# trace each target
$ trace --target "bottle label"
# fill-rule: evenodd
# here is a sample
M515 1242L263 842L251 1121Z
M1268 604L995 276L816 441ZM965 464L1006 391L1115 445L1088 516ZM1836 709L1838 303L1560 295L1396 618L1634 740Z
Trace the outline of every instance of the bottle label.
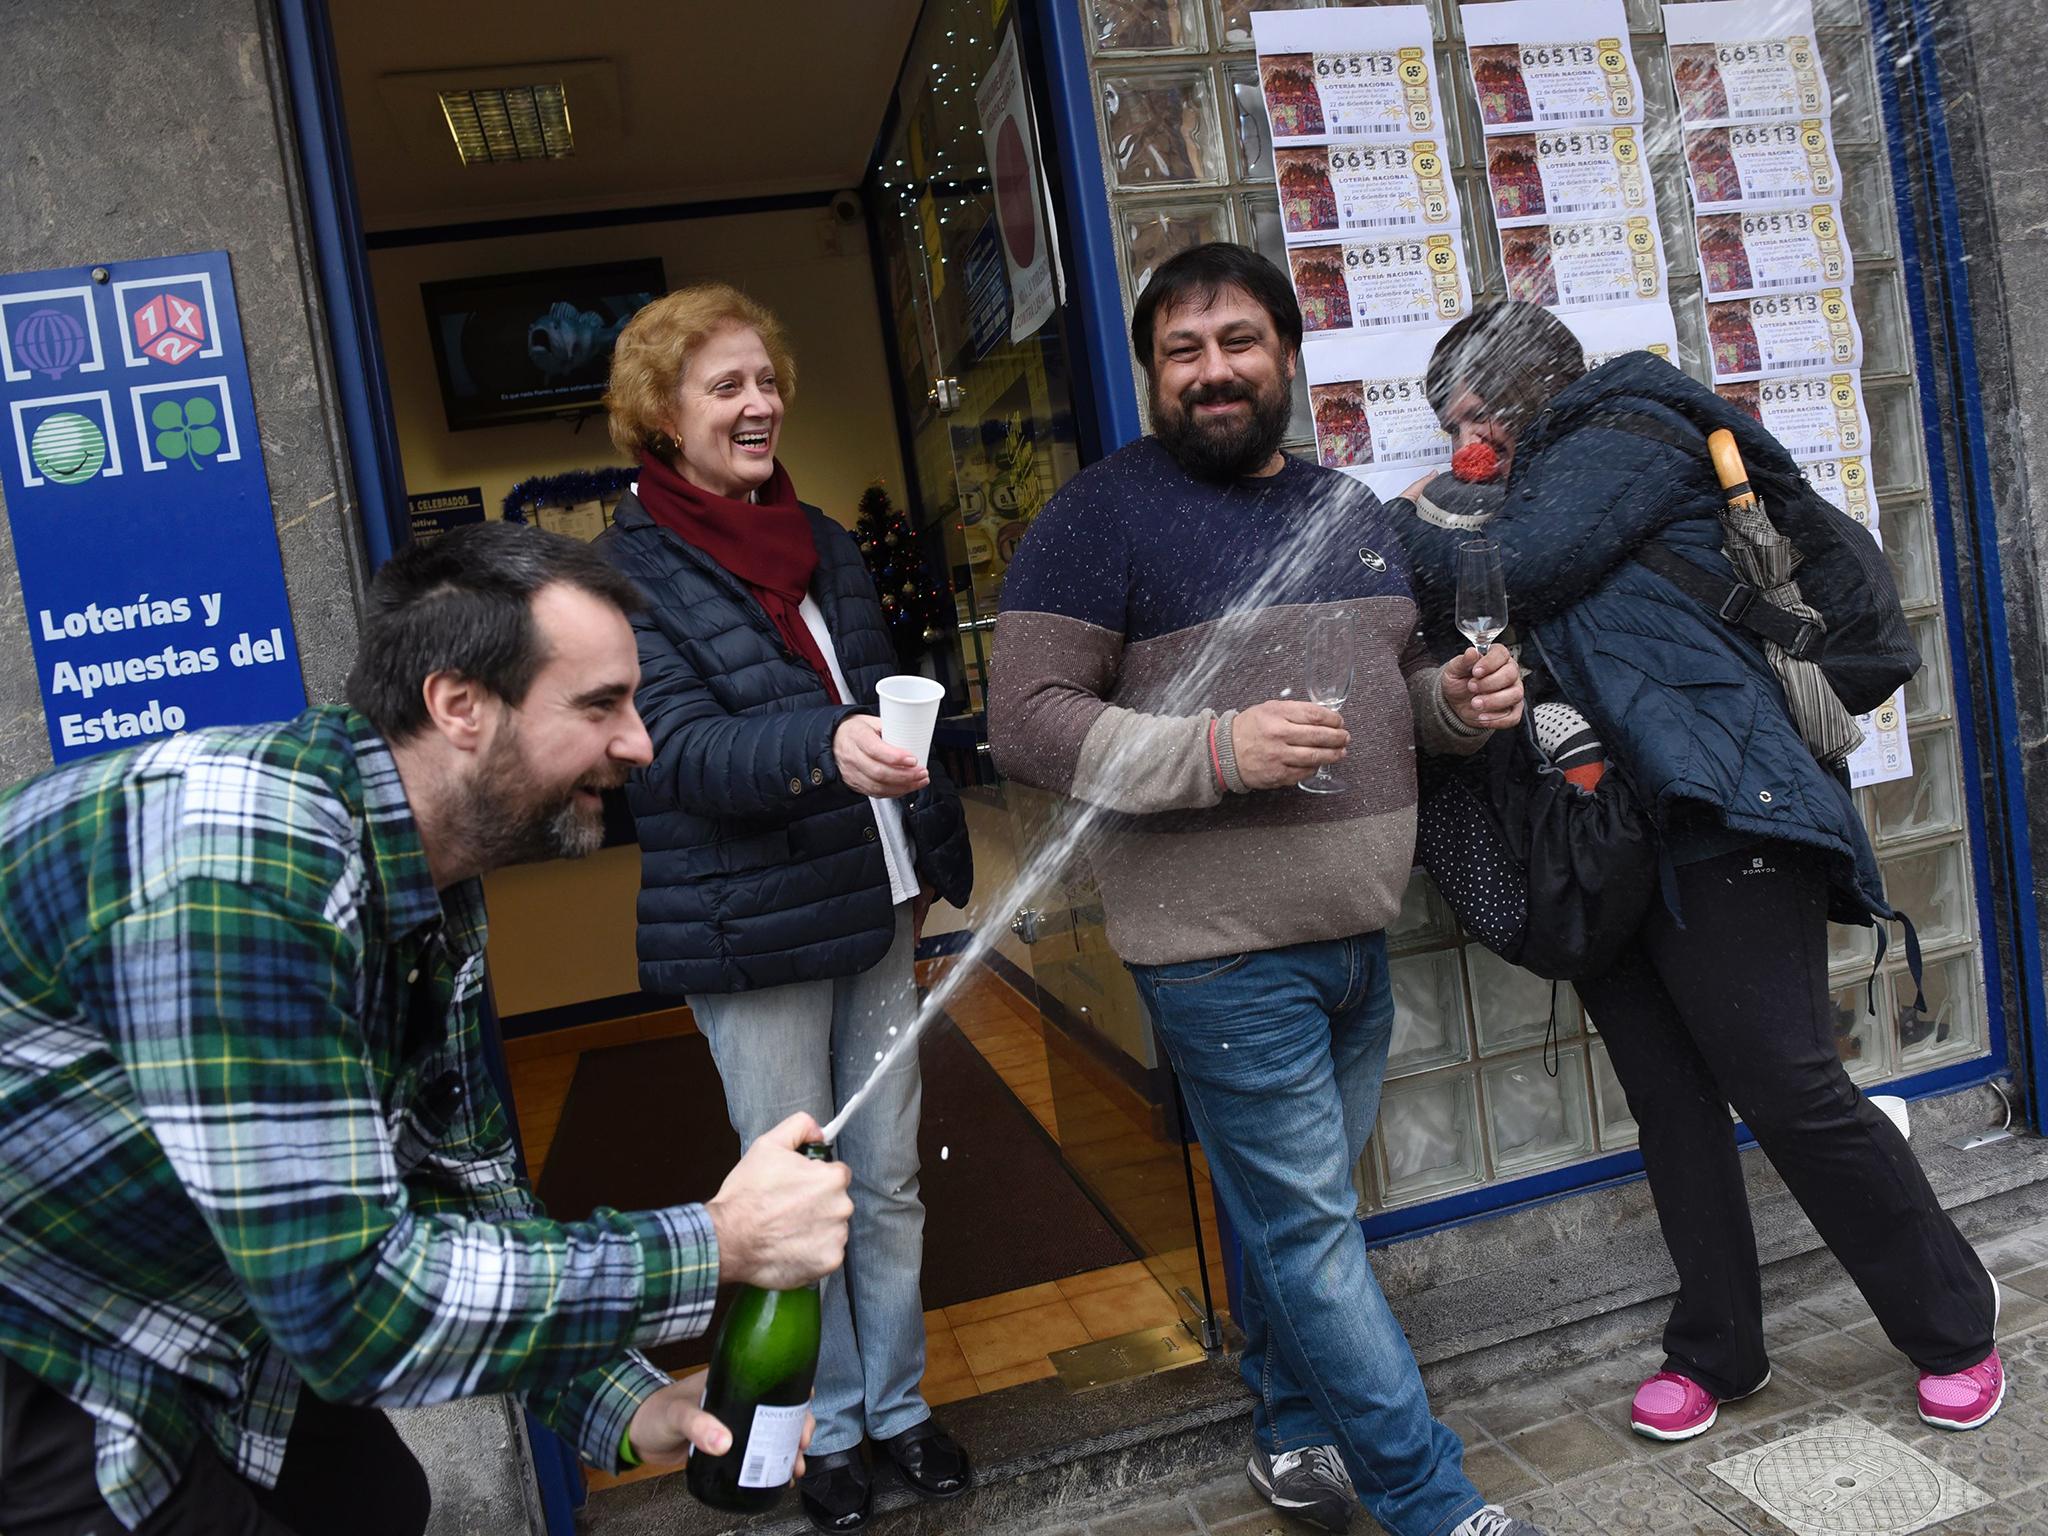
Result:
M767 1488L784 1486L790 1481L808 1409L808 1403L787 1406L761 1405L756 1407L738 1483L742 1488Z

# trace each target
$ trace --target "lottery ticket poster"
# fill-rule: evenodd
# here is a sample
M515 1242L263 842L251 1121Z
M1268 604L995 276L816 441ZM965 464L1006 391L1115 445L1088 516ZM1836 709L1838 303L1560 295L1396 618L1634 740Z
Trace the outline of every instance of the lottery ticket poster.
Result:
M1674 317L1667 303L1646 303L1631 306L1564 314L1560 317L1583 346L1588 372L1627 352L1646 350L1677 366L1678 344Z
M1438 139L1418 139L1375 142L1334 142L1282 147L1274 152L1284 235L1287 242L1327 243L1332 237L1357 232L1457 232L1460 226L1459 205ZM1373 12L1346 12L1347 16L1370 16Z
M1847 288L1829 288L1815 292L1775 294L1705 303L1711 373L1716 383L1768 377L1779 374L1861 369L1863 341Z
M1809 484L1825 499L1870 531L1881 542L1879 518L1867 456L1854 455L1803 462L1800 467Z
M1747 380L1714 385L1716 393L1757 419L1783 445L1793 459L1803 462L1866 457L1870 449L1870 426L1861 391L1859 372L1843 372Z
M1450 233L1366 235L1335 243L1292 245L1287 252L1289 271L1302 312L1305 336L1319 336L1351 330L1374 331L1409 325L1439 325L1456 320L1472 311L1469 277L1458 234Z
M1842 184L1840 167L1834 153L1828 119L1818 118L1687 128L1683 133L1683 150L1696 214L1701 215L1779 203L1811 204L1838 199Z
M1856 723L1863 732L1863 741L1849 755L1847 763L1852 789L1914 776L1902 689L1876 711L1856 716Z
M1847 286L1853 281L1854 267L1838 202L1826 202L1808 206L1777 206L1699 215L1694 224L1704 295L1709 302L1789 291Z
M1664 6L1665 35L1681 121L1686 127L1777 119L1811 119L1828 117L1832 101L1819 53L1810 0L1710 0Z
M1444 118L1435 70L1431 21L1425 5L1375 7L1364 11L1252 11L1251 18L1262 89L1275 144L1397 140L1432 140L1440 150L1444 140Z
M1612 127L1564 128L1493 136L1485 142L1487 169L1495 221L1501 228L1571 218L1615 217L1654 213L1654 195L1639 126L1617 125Z
M1876 710L1854 717L1864 740L1851 752L1846 762L1852 789L1912 777L1913 769L1907 727L1903 687ZM1881 532L1876 519L1874 502L1869 502L1870 516L1865 525L1881 547ZM1807 467L1810 481L1814 478L1812 465Z
M1903 687L1876 710L1854 717L1864 737L1845 762L1854 788L1912 777L1913 769L1907 729ZM1882 535L1875 499L1869 492L1866 460L1858 458L1812 462L1801 466L1810 484L1826 498L1855 518L1882 548Z
M1305 343L1302 354L1321 465L1353 473L1382 494L1394 494L1449 461L1452 447L1427 400L1424 382L1430 357L1447 326L1395 330L1383 335L1352 334Z
M1499 237L1508 296L1548 307L1561 314L1575 310L1648 301L1668 302L1667 268L1656 218L1648 213L1641 213L1590 220L1572 220L1502 228Z
M1498 0L1461 6L1464 33L1485 134L1523 132L1563 125L1608 125L1643 122L1643 94L1629 46L1629 33L1622 0Z

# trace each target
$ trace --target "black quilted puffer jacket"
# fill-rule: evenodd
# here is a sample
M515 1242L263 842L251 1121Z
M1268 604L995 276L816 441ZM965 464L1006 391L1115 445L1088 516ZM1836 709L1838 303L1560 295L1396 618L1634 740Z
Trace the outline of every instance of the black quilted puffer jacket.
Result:
M823 613L853 699L835 706L814 668L788 647L745 586L706 554L657 524L630 492L594 547L642 588L651 606L634 620L642 674L636 701L652 739L655 757L626 787L643 855L636 940L640 986L657 994L724 993L858 974L880 961L893 940L894 906L873 807L841 781L830 741L844 717L875 708L877 682L899 669L873 583L850 534L814 508L806 506L820 558L809 592ZM959 795L934 766L931 785L903 803L919 877L941 897L964 907L972 887L972 857Z

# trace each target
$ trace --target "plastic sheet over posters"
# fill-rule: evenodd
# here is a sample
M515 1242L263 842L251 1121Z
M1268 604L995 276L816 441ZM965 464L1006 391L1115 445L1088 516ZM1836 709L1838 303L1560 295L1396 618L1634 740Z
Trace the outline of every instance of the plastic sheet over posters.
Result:
M1828 114L1832 99L1818 50L1809 0L1708 0L1664 7L1665 33L1681 120L1687 126L1771 119L1812 119Z
M1444 153L1444 117L1426 7L1397 6L1317 12L1253 12L1260 81L1275 144L1275 167L1288 267L1310 336L1448 323L1471 311L1471 283L1456 191Z
M1558 312L1668 301L1668 272L1645 145L1643 93L1628 46L1626 17L1619 0L1566 4L1543 0L1504 0L1462 6L1467 56L1485 138L1485 163L1508 295Z

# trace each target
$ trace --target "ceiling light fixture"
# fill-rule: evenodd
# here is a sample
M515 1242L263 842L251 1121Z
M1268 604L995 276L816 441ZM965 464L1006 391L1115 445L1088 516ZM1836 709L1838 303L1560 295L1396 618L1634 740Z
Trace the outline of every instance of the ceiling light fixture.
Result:
M440 91L437 96L463 165L563 158L573 153L574 143L564 85L559 82L538 83Z

